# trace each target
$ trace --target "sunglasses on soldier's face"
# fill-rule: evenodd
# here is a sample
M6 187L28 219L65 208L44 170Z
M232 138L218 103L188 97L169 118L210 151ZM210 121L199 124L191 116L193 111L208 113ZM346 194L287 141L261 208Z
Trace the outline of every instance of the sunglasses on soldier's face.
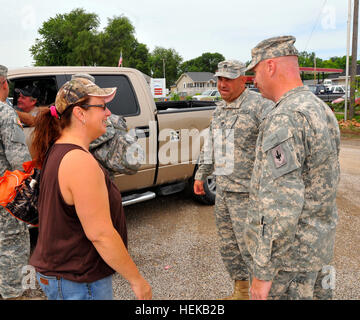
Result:
M82 105L80 106L84 108L97 107L101 108L105 111L107 107L107 106L106 104L99 104L95 105Z

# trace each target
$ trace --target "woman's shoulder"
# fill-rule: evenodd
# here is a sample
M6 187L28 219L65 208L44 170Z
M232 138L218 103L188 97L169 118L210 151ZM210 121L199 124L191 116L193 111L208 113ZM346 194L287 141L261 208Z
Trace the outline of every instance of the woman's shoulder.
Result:
M93 170L100 171L101 171L101 169L98 163L91 153L86 150L82 148L74 148L65 154L61 162L62 167L69 169L72 171L85 171L92 172Z

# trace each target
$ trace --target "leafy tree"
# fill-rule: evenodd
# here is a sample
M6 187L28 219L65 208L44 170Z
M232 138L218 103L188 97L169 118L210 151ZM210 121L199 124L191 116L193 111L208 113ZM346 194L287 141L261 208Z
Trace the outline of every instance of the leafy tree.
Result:
M82 9L76 9L67 14L59 14L45 22L38 32L41 36L30 49L37 66L84 66L88 65L109 66L117 66L121 51L123 56L123 66L136 68L149 75L150 71L150 66L149 51L145 44L139 43L135 37L135 29L128 18L120 16L108 19L108 24L102 33L98 31L99 23L99 19L97 15L93 13L87 13Z
M99 65L108 66L117 66L121 52L123 57L123 62L122 66L135 68L147 74L150 74L150 56L149 51L146 45L138 42L135 37L135 29L128 18L124 16L120 16L108 20L108 24L104 31L100 35L100 40L102 51L101 57L99 61Z
M43 25L38 31L42 39L36 39L35 44L29 49L35 61L35 65L40 66L51 65L49 66L60 65L88 65L93 63L96 58L96 54L98 51L96 40L97 31L96 30L99 25L99 20L96 14L87 13L82 9L76 9L67 14L59 14L43 23ZM81 48L78 47L80 43ZM85 51L87 54L83 55Z
M182 57L173 49L167 49L160 47L156 47L153 51L150 56L152 75L153 78L163 78L164 74L164 68L165 70L166 86L168 87L176 82L179 76L179 68L182 61Z
M196 58L186 61L180 66L180 70L181 74L187 72L209 72L214 73L216 72L218 63L226 59L224 57L222 54L218 53L209 53L207 52Z

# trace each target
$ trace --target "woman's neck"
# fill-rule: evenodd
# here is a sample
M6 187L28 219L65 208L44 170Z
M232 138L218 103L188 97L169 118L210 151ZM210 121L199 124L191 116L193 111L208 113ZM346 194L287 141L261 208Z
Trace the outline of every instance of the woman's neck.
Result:
M91 141L81 132L73 132L73 130L70 130L64 129L60 137L56 142L57 143L69 143L78 145L82 147L86 150L89 150L89 146Z

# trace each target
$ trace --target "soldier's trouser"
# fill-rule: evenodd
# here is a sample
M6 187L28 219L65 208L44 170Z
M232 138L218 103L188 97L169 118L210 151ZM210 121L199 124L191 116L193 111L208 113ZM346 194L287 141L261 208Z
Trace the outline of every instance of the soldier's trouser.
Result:
M22 267L28 264L30 252L30 241L29 232L26 224L18 220L12 216L4 209L0 207L0 294L3 299L18 297L23 294L22 283Z
M328 290L322 287L322 283L323 276L321 271L317 272L293 272L279 271L275 277L273 281L272 286L267 300L294 300L331 299L332 291L331 289Z
M215 215L217 228L221 243L220 252L225 266L230 275L233 280L249 280L249 273L246 261L251 261L251 258L247 250L241 249L246 247L243 234L247 215L249 199L249 194L247 193L226 192L217 187L217 192L215 204Z

